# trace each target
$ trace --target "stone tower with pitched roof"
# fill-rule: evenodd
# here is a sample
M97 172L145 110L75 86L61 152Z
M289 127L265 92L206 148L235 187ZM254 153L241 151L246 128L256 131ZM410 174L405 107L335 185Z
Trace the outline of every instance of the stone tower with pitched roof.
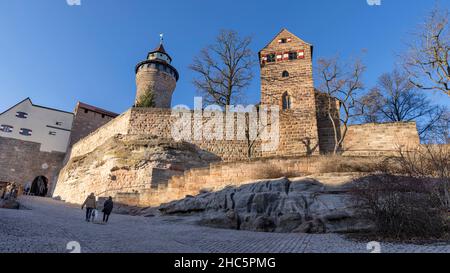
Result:
M285 29L284 29L265 47L259 52L261 71L261 104L272 105L278 105L285 110L302 110L315 112L315 105L313 80L312 71L312 57L313 47Z
M172 60L169 54L165 50L161 40L161 42L158 47L147 54L147 59L137 64L135 71L136 73L136 88L137 86L135 104L138 104L143 95L147 92L153 93L154 107L157 108L170 108L171 106L172 95L176 86L176 82L178 81L179 75L177 71L171 64Z
M312 60L313 46L307 43L287 30L283 28L269 44L259 52L259 56L261 71L261 105L278 105L280 110L280 142L279 153L298 153L303 150L308 154L318 153L319 149L318 144L318 138L316 99L313 80L312 69Z

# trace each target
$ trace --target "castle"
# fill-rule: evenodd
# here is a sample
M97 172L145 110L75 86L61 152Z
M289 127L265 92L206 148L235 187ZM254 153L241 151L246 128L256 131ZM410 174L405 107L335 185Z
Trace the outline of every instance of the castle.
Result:
M117 198L123 196L122 203L137 205L156 205L174 198L183 197L186 191L179 189L188 186L180 184L180 178L187 175L197 168L207 168L219 162L243 162L249 160L249 145L248 140L238 138L216 139L207 136L187 142L177 142L172 139L172 128L178 117L170 110L172 97L180 74L172 64L172 59L161 43L156 49L149 52L146 59L136 65L136 105L147 91L153 91L154 107L148 108L134 107L118 116L105 110L79 103L74 115L69 144L64 161L58 153L58 164L53 164L51 172L38 167L30 174L17 181L15 175L9 175L11 167L4 156L0 167L0 181L24 183L38 176L45 176L49 181L50 193L70 202L79 203L90 191L102 196L112 195ZM313 47L284 28L259 53L261 84L261 105L276 105L280 108L278 121L279 137L277 149L267 151L261 148L263 141L258 140L252 148L252 158L269 160L286 158L285 164L298 164L291 159L330 153L334 147L334 132L324 107L328 97L315 90L312 70ZM367 124L350 126L344 145L347 155L376 155L394 151L398 145L420 144L415 123L393 123L389 124ZM3 141L0 145L0 151L12 158L17 151L11 151L12 144L2 145ZM197 182L188 192L194 193L203 187ZM211 116L205 115L201 123L208 123ZM39 166L41 155L33 158ZM231 128L231 134L237 134L235 128ZM238 119L237 114L233 114L232 120ZM6 138L0 131L0 140ZM86 117L89 112L97 116ZM196 125L193 119L189 126ZM221 128L228 133L230 128ZM8 142L19 141L8 138ZM340 108L336 101L336 109Z

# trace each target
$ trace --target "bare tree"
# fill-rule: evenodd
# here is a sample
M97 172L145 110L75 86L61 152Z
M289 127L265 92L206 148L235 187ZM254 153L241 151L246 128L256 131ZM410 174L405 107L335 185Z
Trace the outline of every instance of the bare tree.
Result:
M446 107L432 104L425 94L421 92L409 79L409 75L398 70L394 70L393 72L384 74L379 77L377 85L367 94L360 99L365 109L362 119L366 122L403 122L416 121L421 138L425 140L433 134L439 134L439 131L445 130L444 123L449 110Z
M450 144L450 111L447 110L442 116L434 125L428 132L426 141L430 144Z
M438 192L443 205L450 209L450 146L446 145L421 145L413 150L400 148L396 157L392 158L392 160L397 161L401 167L400 172L407 174L413 177L420 177L424 178L431 177L439 178L442 183L438 185Z
M250 129L249 115L246 115L246 121L245 136L247 144L247 155L248 159L252 159L254 156L255 149L255 145L260 141L261 141L260 137L262 132L263 132L264 128L256 128L256 135L253 137L251 136Z
M360 61L356 61L350 65L342 65L337 57L333 59L319 59L317 68L318 88L319 91L328 95L327 98L328 101L326 110L334 131L335 145L333 154L337 154L340 150L347 133L350 120L362 114L358 110L363 109L357 100L359 93L363 88L361 77L365 70L365 66ZM340 105L340 109L336 109L336 100Z
M258 104L255 109L254 116L253 117L251 112L247 112L245 115L245 137L247 144L247 156L249 160L255 157L255 151L257 144L262 144L263 141L262 136L268 128L272 127L272 121L267 118L264 123L261 116L261 111L265 111L263 108L262 110Z
M222 30L217 37L215 44L209 46L201 51L199 56L195 57L193 62L190 66L190 69L197 73L198 77L194 79L193 83L201 94L204 96L204 101L210 104L216 104L220 106L226 106L240 101L243 96L243 90L250 84L253 77L252 68L255 63L253 59L253 54L250 48L251 38L247 37L241 38L238 33L232 30Z
M437 7L431 11L428 18L414 38L414 42L409 45L409 50L404 59L405 69L410 73L410 81L417 87L426 90L439 90L450 96L450 68L449 61L450 41L449 18L449 13L448 9L444 9Z
M368 93L364 95L359 99L361 103L359 106L361 108L365 108L363 112L360 108L361 115L361 116L356 118L363 123L377 123L381 122L382 118L380 116L380 112L381 102L383 97L380 91L380 89L376 88L372 88Z

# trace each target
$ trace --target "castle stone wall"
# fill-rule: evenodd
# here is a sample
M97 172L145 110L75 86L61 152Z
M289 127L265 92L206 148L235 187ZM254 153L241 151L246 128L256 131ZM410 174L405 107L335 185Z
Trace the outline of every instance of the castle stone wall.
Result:
M257 179L276 178L283 176L282 172L301 173L307 174L316 172L320 165L320 157L299 157L297 158L287 158L265 159L243 162L224 162L211 164L209 168L201 168L188 170L182 175L172 177L169 181L151 189L146 189L133 193L117 193L115 197L116 202L123 204L142 207L151 206L158 206L161 204L181 199L189 195L193 196L198 195L200 191L217 191L229 186L237 186L252 183Z
M300 157L266 158L243 162L225 162L213 163L209 167L193 169L184 172L184 174L171 177L168 181L150 189L144 189L138 192L130 193L122 193L118 192L115 196L116 202L128 205L141 207L156 206L173 201L182 199L188 196L195 196L203 192L212 192L219 191L230 186L240 186L260 180L264 180L282 177L288 174L295 174L300 176L313 175L320 175L323 167L323 157L314 156L312 157ZM341 175L334 175L327 178L323 178L322 182L332 185L342 183ZM347 172L343 175L350 175Z
M279 139L278 148L272 151L267 151L262 153L262 157L287 156L315 155L319 153L317 129L315 122L316 118L315 112L309 112L296 109L280 111L279 116Z
M318 154L319 150L317 140L317 131L315 125L308 121L315 118L314 112L305 112L298 110L288 110L279 112L279 139L277 148L269 151L262 151L260 140L256 140L251 150L251 158L264 157ZM217 155L224 161L238 161L248 159L249 143L246 138L238 134L238 128L242 123L236 114L230 119L234 121L233 134L227 134L227 117L224 117L223 139L212 139L212 136L203 135L200 139L195 138L195 135L191 135L192 138L187 141L197 145L201 148ZM178 117L176 115L172 115L170 109L140 108L135 108L131 110L131 115L128 134L141 134L139 133L151 134L163 138L172 138L172 128ZM194 116L192 114L191 123L191 132L196 132ZM204 116L202 121L204 127L211 118ZM269 120L267 130L271 131L270 112L268 115Z
M149 134L157 136L163 138L171 138L171 130L174 119L171 115L171 109L155 108L130 108L129 122L127 130L127 134Z
M11 182L24 186L29 182L29 186L37 176L45 176L48 180L48 184L49 194L55 183L64 158L65 153L55 152L44 152L40 151L41 144L32 142L9 138L0 137L0 182Z
M152 135L159 138L166 139L172 139L172 128L174 123L177 119L177 116L172 115L171 109L153 108L133 108L111 121L107 124L92 133L85 138L73 145L70 156L72 158L84 155L92 151L112 137L117 134L124 134L137 135L141 134ZM246 140L238 140L235 136L234 140L222 140L214 139L208 140L204 138L197 140L191 139L191 143L198 145L200 148L215 154L220 157L225 161L244 160L248 158L248 144ZM254 156L259 156L258 146L253 153ZM191 125L194 126L193 115ZM203 123L209 119L204 118Z
M111 116L89 110L89 109L80 108L78 103L75 111L70 138L70 147L72 146L81 139L87 136L113 119Z
M70 157L76 157L81 156L90 152L107 141L110 138L117 134L127 134L128 130L128 126L130 121L130 110L110 121L105 125L99 128L90 134L73 145L70 153Z
M349 126L343 147L344 151L344 155L372 156L393 154L397 151L399 147L408 148L412 148L420 145L420 140L415 122L399 122L397 123L381 123L379 124L373 123Z
M227 128L223 127L223 139L218 139L206 134L200 134L200 138L196 138L194 131L198 131L192 110L188 112L192 114L190 119L191 129L190 138L185 140L196 145L200 148L219 156L224 161L238 161L248 159L248 141L237 136L237 115L233 116L234 124L234 132L230 140L226 139L226 132ZM172 129L175 123L179 118L178 114L172 115L171 109L143 108L132 108L128 133L131 134L150 134L161 138L172 139ZM210 117L204 116L201 120L202 126L207 126L206 123L212 119ZM257 147L253 153L253 156L260 156L260 152ZM224 115L224 125L226 120Z
M279 123L280 135L278 148L272 151L261 151L261 141L257 140L253 146L251 157L255 158L262 157L316 155L321 151L332 152L334 145L334 133L330 122L326 117L320 118L319 135L319 143L317 139L314 125L303 121L315 113L300 113L295 110L288 110L279 112ZM133 135L146 134L165 139L172 139L172 128L178 117L172 114L171 109L149 108L132 108L74 145L70 157L76 157L90 152L109 138L117 134L128 134ZM399 145L418 145L420 142L415 123L389 123L385 124L367 124L350 126L344 144L345 155L365 155L370 156L376 154L381 155L396 151ZM205 136L196 140L193 135L187 140L201 148L218 156L224 161L240 161L248 159L248 141L236 135L238 122L236 114L234 118L234 136L228 140L226 133L227 127L223 128L224 140L212 139ZM192 114L191 125L191 131L195 132L195 122ZM206 124L210 118L203 117L202 123ZM322 151L318 147L322 145Z

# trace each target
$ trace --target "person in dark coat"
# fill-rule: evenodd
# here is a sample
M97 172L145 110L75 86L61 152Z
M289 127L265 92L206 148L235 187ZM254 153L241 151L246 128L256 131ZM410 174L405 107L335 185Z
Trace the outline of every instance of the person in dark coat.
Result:
M104 203L104 206L102 211L103 213L103 222L107 223L110 215L113 209L113 203L111 195Z

